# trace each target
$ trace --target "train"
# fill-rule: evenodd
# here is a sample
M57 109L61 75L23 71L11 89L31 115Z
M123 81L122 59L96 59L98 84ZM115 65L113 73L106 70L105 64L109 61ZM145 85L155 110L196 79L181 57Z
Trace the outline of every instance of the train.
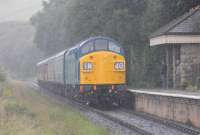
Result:
M39 86L43 88L47 89L57 94L75 99L83 102L89 104L106 106L111 105L119 106L121 97L126 91L126 68L125 53L122 47L119 43L112 39L108 37L99 36L89 38L80 42L73 47L65 50L57 54L38 63L37 64L37 78Z

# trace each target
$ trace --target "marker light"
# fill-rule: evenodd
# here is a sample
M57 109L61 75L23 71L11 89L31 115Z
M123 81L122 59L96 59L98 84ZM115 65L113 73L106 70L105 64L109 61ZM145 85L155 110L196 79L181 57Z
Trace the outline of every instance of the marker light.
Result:
M114 66L116 70L122 70L126 67L125 66L124 62L115 62L115 65Z
M83 69L86 70L91 70L93 66L91 62L86 62L84 63L83 64Z

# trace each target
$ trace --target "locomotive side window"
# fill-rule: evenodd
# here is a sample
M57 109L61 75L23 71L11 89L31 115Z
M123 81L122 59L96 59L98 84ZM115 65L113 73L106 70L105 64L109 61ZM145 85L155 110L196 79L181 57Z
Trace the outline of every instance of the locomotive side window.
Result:
M89 42L85 44L84 44L82 48L81 49L81 53L84 54L85 54L94 50L94 42Z
M120 53L120 47L118 46L113 42L109 41L109 50L115 52Z
M108 41L103 39L97 39L99 40L95 40L95 50L108 50Z

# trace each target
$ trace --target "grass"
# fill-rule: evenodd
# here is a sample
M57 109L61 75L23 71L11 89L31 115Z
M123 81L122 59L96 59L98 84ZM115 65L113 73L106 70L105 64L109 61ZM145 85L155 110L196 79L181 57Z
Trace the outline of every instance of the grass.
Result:
M0 84L0 135L108 135L107 130L101 127L96 126L90 122L83 116L78 112L69 107L67 107L61 104L57 103L51 99L42 96L34 90L28 90L31 89L27 87L21 82L15 82L10 83L6 84Z

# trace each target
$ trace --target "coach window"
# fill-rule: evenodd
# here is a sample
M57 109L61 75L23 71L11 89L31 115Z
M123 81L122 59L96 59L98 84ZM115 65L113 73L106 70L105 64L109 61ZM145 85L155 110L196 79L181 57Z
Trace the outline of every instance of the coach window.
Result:
M120 53L120 47L115 44L114 42L110 41L109 42L109 50L117 53Z
M81 49L81 53L84 54L88 53L94 50L94 42L91 42L91 41L83 45Z
M97 39L99 40L95 40L95 50L108 50L108 41L104 39Z

